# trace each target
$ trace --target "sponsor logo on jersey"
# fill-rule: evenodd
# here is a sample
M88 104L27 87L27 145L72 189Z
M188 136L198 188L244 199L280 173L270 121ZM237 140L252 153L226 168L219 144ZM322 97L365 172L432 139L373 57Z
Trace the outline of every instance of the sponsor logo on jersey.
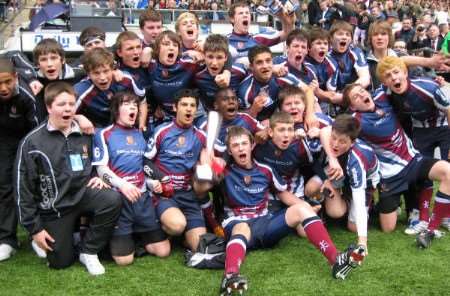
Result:
M134 140L133 136L127 136L126 139L128 145L133 145L134 144Z
M161 72L161 76L164 78L168 78L169 77L169 73L167 69L163 69Z
M376 111L375 111L378 116L383 117L384 117L385 113L384 110L380 109L376 109Z
M280 151L282 150L276 149L274 152L275 156L280 157L282 152Z
M183 147L185 145L186 141L186 140L185 136L182 136L178 137L178 142L176 146L179 148Z
M82 147L83 151L82 157L83 159L87 159L89 156L88 152L88 148L86 144L85 143Z

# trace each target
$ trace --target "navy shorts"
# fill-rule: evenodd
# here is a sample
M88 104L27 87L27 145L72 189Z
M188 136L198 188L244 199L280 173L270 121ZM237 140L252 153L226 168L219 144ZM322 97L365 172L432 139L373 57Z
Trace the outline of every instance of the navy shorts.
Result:
M417 154L403 170L398 174L390 178L385 179L381 179L379 189L380 194L379 195L380 199L378 207L381 213L389 213L395 211L400 204L400 197L402 193L406 191L411 184L423 183L424 181L428 180L429 173L434 164L440 160Z
M160 218L164 211L172 207L180 209L185 216L187 223L186 230L201 227L205 227L205 223L203 215L198 199L195 194L192 190L187 191L183 191L175 191L174 196L170 198L156 197L154 200L157 213L159 218Z
M441 156L441 160L449 160L450 138L450 129L447 125L442 127L420 128L413 128L412 138L415 148L419 150L419 152L425 156L430 157L434 157L434 151L438 146Z
M119 236L128 235L134 233L152 232L161 229L160 224L157 218L150 194L146 192L134 203L131 202L123 196L123 201L120 215L116 224L113 234L113 236Z
M235 225L241 223L247 223L251 231L251 237L247 245L248 249L269 248L275 245L283 238L292 233L294 229L288 226L285 219L286 209L284 209L273 214L268 214L264 216L243 221L239 220L231 221L225 228L227 238L231 237L232 230Z

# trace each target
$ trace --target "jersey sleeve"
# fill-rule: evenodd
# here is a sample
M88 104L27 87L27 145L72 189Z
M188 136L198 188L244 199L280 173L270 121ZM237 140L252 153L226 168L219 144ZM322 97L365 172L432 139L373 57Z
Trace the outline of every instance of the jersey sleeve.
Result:
M434 105L439 109L446 111L450 108L450 87L448 86L445 86L441 87L437 87L435 90L433 98Z
M366 185L366 172L363 164L361 159L356 155L356 153L351 152L349 156L349 160L348 161L346 171L347 169L347 174L349 177L350 187L351 185L352 190L365 189Z
M360 48L353 48L352 50L355 60L354 66L357 72L362 69L368 69L368 66L367 61L363 52Z
M104 129L101 130L96 132L93 143L93 156L92 165L94 166L107 165L109 161L109 154L104 132Z
M266 32L253 35L254 40L259 44L267 46L269 46L269 47L277 44L281 42L280 36L280 32L276 31L266 31Z
M304 82L299 79L294 75L290 73L288 73L288 74L282 77L278 77L277 80L277 81L281 88L282 87L286 85L291 85L299 88L306 85Z

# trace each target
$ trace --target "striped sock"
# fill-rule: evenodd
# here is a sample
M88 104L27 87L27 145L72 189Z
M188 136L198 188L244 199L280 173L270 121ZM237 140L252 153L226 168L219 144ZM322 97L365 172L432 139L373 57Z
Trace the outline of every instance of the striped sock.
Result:
M314 216L304 220L302 223L304 230L309 241L327 258L328 262L332 265L336 262L337 250L327 231L322 222L318 216Z
M433 211L428 228L429 231L433 231L437 229L440 225L442 221L442 219L449 216L450 212L450 195L445 194L440 191L438 191L435 197L435 201Z

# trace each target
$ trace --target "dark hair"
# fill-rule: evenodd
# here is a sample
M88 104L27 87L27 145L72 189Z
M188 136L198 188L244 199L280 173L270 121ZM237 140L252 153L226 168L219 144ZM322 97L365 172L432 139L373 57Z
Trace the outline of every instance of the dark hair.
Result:
M228 12L228 14L230 18L234 17L235 12L237 7L249 7L248 3L245 1L240 1L233 3L230 8Z
M91 26L86 28L81 32L80 37L80 44L83 46L90 41L90 39L94 38L98 38L104 41L105 41L106 36L104 31L101 28Z
M141 40L137 34L132 31L126 31L122 32L117 36L115 45L114 46L115 50L118 51L122 49L122 46L125 41L133 40L137 40L141 41Z
M253 47L248 51L248 58L251 65L254 61L257 55L264 53L268 53L272 55L270 48L264 45L257 45Z
M286 44L288 47L294 40L298 40L308 42L308 36L307 32L301 29L294 29L287 35Z
M128 91L123 91L125 92L119 92L113 95L111 99L111 103L110 108L111 112L111 116L113 123L114 121L115 123L119 116L119 110L121 105L126 102L136 102L139 110L140 98L133 93Z
M214 97L214 101L218 100L219 98L224 97L222 96L228 92L232 92L235 96L236 94L236 93L234 89L230 87L225 87L227 88L222 88L217 91Z
M186 89L182 89L176 92L174 96L174 105L177 106L179 102L182 98L189 97L195 98L196 104L198 108L199 102L199 95L197 90L185 88Z
M248 136L252 145L254 142L254 138L251 132L245 128L241 126L230 126L227 131L227 134L225 142L228 149L231 139L231 138L235 137L244 136Z
M353 88L359 86L363 88L363 87L361 84L357 83L354 83L346 85L342 91L343 99L342 105L345 109L346 108L350 107L351 104L349 94Z
M361 130L360 124L358 120L352 116L348 114L341 114L336 117L332 124L332 130L339 134L347 135L353 141L358 137Z
M38 61L40 56L52 53L56 54L60 56L63 61L65 57L65 53L63 48L62 47L55 39L51 38L45 38L47 39L42 39L35 47L33 51L33 56L34 62L37 66L38 65Z
M67 93L75 97L76 99L76 94L74 89L72 85L66 82L60 81L56 82L53 82L49 84L45 87L44 94L44 101L46 106L51 106L54 101L56 97L62 93Z
M174 32L169 30L165 30L157 36L154 46L153 56L157 61L159 57L160 47L160 45L165 36L166 37L173 42L177 44L178 44L178 57L182 56L181 55L182 47L181 37L180 39L179 35Z
M81 60L84 68L87 74L91 71L101 66L110 66L112 70L114 67L114 55L106 49L104 48L94 48L83 55Z
M217 52L221 51L228 55L228 41L226 37L222 35L218 34L212 34L207 37L203 46L203 51L204 53L209 52Z
M15 74L16 72L14 65L11 61L10 59L4 58L0 58L0 73L8 73Z
M310 48L313 41L314 42L316 40L325 40L329 41L329 38L330 36L328 32L321 28L314 28L309 31L309 35L308 44Z

